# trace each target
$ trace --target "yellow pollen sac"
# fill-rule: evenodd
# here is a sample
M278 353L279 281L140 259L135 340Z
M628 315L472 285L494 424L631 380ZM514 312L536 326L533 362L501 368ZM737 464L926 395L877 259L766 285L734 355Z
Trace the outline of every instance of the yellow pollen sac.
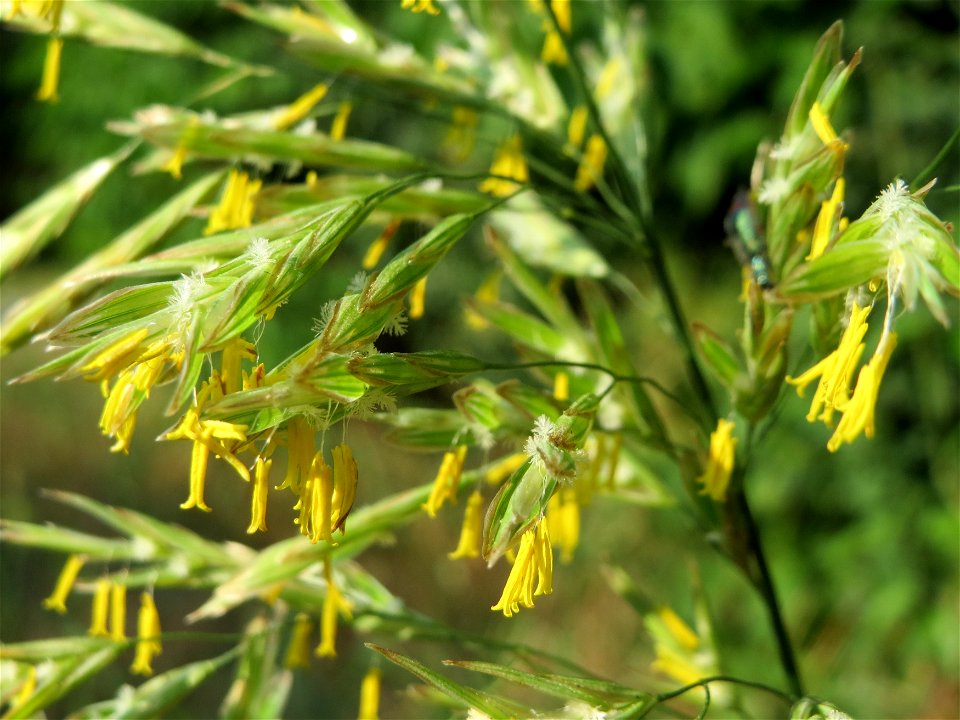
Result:
M709 495L715 502L725 502L726 493L735 463L735 451L737 440L731 436L735 424L729 420L719 419L716 431L711 433L709 453L705 470L696 480L703 486L701 494Z
M455 550L448 554L449 559L470 558L478 558L480 554L483 517L483 495L475 489L468 499L460 534L458 544Z
M358 468L349 446L344 443L337 446L332 450L333 462L333 490L331 503L332 507L332 531L340 530L344 534L346 530L345 523L355 501L358 482Z
M700 640L696 633L669 607L665 606L660 608L657 612L664 625L676 641L687 650L696 650L700 644Z
M838 348L822 360L796 378L788 376L785 381L796 386L798 395L802 397L806 386L819 377L819 382L806 418L811 423L821 418L828 426L832 423L833 412L845 405L849 397L849 386L853 373L865 347L862 341L868 330L866 319L870 312L870 307L861 308L854 303L851 313L850 321L841 338Z
M333 579L331 565L329 557L324 559L324 573L327 584L327 590L321 614L321 640L315 651L316 657L336 657L336 652L335 644L338 613L348 620L352 617L350 603L341 595Z
M58 90L63 41L60 37L52 37L48 40L41 85L36 96L37 100L46 102L55 103L59 101Z
M425 12L431 15L436 16L440 14L440 10L434 4L434 0L401 0L401 8L410 10L415 13L420 13Z
M300 668L309 668L310 662L309 643L313 628L313 622L307 613L298 613L292 630L283 665L287 669Z
M368 270L372 269L378 264L390 241L399 228L402 222L401 220L394 220L387 225L377 239L373 241L367 250L362 261L362 265L363 269Z
M203 232L204 235L209 235L225 230L248 227L252 224L255 202L256 197L262 184L261 179L251 181L247 172L232 170L229 176L218 206L210 214L207 225Z
M315 451L315 434L306 421L301 417L297 417L288 422L287 433L287 440L288 462L286 476L282 483L274 489L280 490L288 488L297 495L301 495L302 486L309 474Z
M845 182L842 177L837 179L831 197L823 202L815 223L810 251L805 259L809 261L818 257L826 250L832 237L834 226L840 224L838 217L842 210Z
M94 592L92 604L91 617L91 623L87 633L94 637L109 637L108 624L109 608L111 588L111 581L107 578L102 578L97 581Z
M85 562L85 557L80 555L70 555L64 565L59 576L53 592L50 596L43 601L43 606L56 612L62 614L66 613L66 601L79 573Z
M145 328L141 328L122 337L107 346L81 367L81 371L88 373L84 379L91 381L99 381L112 377L136 362L142 353L141 346L150 332Z
M584 154L578 167L574 183L574 187L577 191L584 192L593 187L602 176L607 154L607 147L605 142L599 134L593 134L588 140Z
M880 385L888 363L897 342L897 335L891 332L882 339L877 350L865 366L861 368L853 395L840 409L844 413L833 435L828 442L827 447L830 452L834 452L844 443L851 443L862 433L869 438L873 437L875 429L875 409Z
M208 462L209 451L204 439L209 439L209 435L205 438L201 435L193 444L191 458L191 467L188 499L180 505L180 509L190 509L195 507L209 513L212 509L205 502L204 498L205 478Z
M476 111L471 108L463 106L454 106L452 113L452 124L444 139L444 145L451 150L456 160L462 162L468 159L472 153L475 145L478 116Z
M560 371L555 375L554 380L553 396L555 400L562 402L569 399L569 377L566 372Z
M429 497L422 507L431 518L435 518L439 510L447 499L454 503L467 451L467 446L460 446L453 452L446 452L435 480Z
M159 616L153 596L148 592L142 592L141 597L141 603L138 614L138 639L135 651L135 657L130 669L132 673L150 677L153 673L152 662L153 658L162 653L162 646L159 639L161 631Z
M373 667L367 672L362 681L360 689L360 698L358 714L358 720L378 720L379 701L380 695L381 671L378 667Z
M588 116L588 108L584 105L578 105L571 113L568 125L567 132L568 143L575 148L579 149L583 142L585 135Z
M598 79L595 93L598 100L602 100L609 95L617 83L618 78L622 71L623 63L620 55L613 55L604 66Z
M846 149L846 144L840 141L827 116L819 102L815 101L811 107L808 116L810 122L812 127L819 138L824 145L829 145L835 142L839 142L842 147Z
M494 485L498 485L510 476L527 460L528 456L526 453L515 453L500 460L488 468L484 476L485 481L489 484Z
M278 130L283 130L302 120L327 93L329 88L325 83L320 83L286 107L274 121L274 127Z
M527 183L529 176L528 171L522 148L522 141L519 135L514 135L502 144L495 153L490 170L490 175L499 177L490 177L483 181L479 187L480 191L488 193L498 197L505 197L513 193L519 187L517 182L513 182L509 179Z
M536 527L526 531L521 538L520 547L500 599L497 604L490 608L494 611L500 611L508 618L519 612L520 607L533 608L535 596L550 594L552 590L552 552L547 524L541 520Z
M551 0L550 6L557 20L557 23L562 31L568 35L571 33L572 25L571 8L571 4L570 0Z
M423 316L425 309L425 298L427 279L427 275L416 282L410 292L410 304L409 317L412 319L418 319Z
M182 180L182 167L187 155L187 149L183 146L178 146L170 156L166 162L162 165L160 169L169 173L175 180Z
M554 64L560 66L565 66L568 61L567 53L561 36L554 30L550 29L547 33L541 53L541 61L548 64Z
M5 717L16 717L20 716L19 710L28 702L35 692L37 685L37 674L36 665L30 665L27 678L17 691L6 710Z
M500 281L502 276L498 270L489 275L475 292L474 297L479 305L488 305L496 302L499 298ZM469 306L465 308L465 318L470 327L477 330L485 330L489 325L488 321L478 312L473 308Z
M337 112L332 122L330 133L330 138L336 141L342 140L345 136L347 123L352 110L352 103L348 101L344 101L339 104Z
M269 485L269 473L272 466L272 460L257 457L255 464L254 481L251 499L251 519L245 533L250 534L267 530L266 515Z
M110 630L109 635L111 639L118 642L126 639L125 631L126 617L126 587L118 583L112 583L110 590Z
M567 564L572 561L574 552L579 543L580 527L580 509L576 489L572 486L560 488L550 499L546 517L551 541L559 547L561 563Z
M221 375L224 387L224 393L229 394L237 392L243 389L243 378L241 370L241 360L255 362L257 358L257 351L255 346L250 342L238 337L227 342L222 351L221 366Z

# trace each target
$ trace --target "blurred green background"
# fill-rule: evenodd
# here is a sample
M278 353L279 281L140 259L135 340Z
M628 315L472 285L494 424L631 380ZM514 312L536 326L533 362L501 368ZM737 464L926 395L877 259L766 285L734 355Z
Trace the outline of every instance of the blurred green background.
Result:
M956 301L950 301L953 327L946 333L922 309L898 323L901 341L881 390L876 437L829 455L826 430L803 421L807 406L792 395L782 403L777 425L764 439L749 486L809 691L865 718L944 718L960 716L958 603L960 436L959 348ZM863 45L865 56L844 97L835 126L849 131L846 214L854 218L898 175L910 180L928 164L959 125L958 2L785 2L654 2L642 6L650 56L650 163L656 219L688 316L731 336L739 323L739 269L723 243L722 221L736 187L746 185L757 142L775 138L819 36L838 17L846 22L845 56ZM727 673L783 685L763 608L737 573L712 551L678 513L598 500L584 514L583 541L573 565L557 568L554 594L509 622L486 609L498 596L506 571L445 559L456 540L459 512L421 519L398 533L396 544L366 554L364 564L411 607L470 631L530 642L610 679L644 688L661 687L648 669L653 651L637 614L604 584L602 565L622 565L646 594L686 615L691 605L690 558L699 564ZM0 411L0 496L3 518L59 523L99 532L93 523L41 497L40 488L69 489L181 523L211 538L264 545L293 533L288 510L273 503L269 534L249 540L244 534L246 504L225 468L211 467L208 498L214 514L182 513L190 453L185 446L152 442L169 424L156 402L142 409L130 456L112 456L96 428L102 399L93 384L44 382L3 387ZM179 103L221 71L196 62L66 44L59 105L34 102L45 50L43 39L0 30L0 132L6 151L0 182L0 215L4 218L70 172L121 145L103 126L151 103ZM202 106L226 113L283 104L324 77L280 51L280 38L206 1L127 2L227 54L280 68L275 77L245 81ZM4 307L69 267L153 209L177 187L166 174L135 177L119 172L110 177L67 233L0 288ZM5 545L0 552L0 635L6 642L84 632L88 620L83 598L64 619L40 609L60 569L61 558ZM370 659L361 642L372 640L427 661L464 656L462 649L342 632L338 662L317 662L298 678L289 708L290 717L337 717L355 714L358 683ZM427 317L403 339L409 348L455 347L489 357L510 353L503 339L467 332L453 303L429 303L477 286L491 263L478 236L469 236L431 279ZM360 504L431 479L440 459L383 449L378 428L354 422L349 435L361 468ZM365 248L356 241L335 256L324 281L333 291L311 283L279 314L268 339L277 358L304 342L322 303L346 284ZM400 98L358 94L349 134L424 149L435 141L416 110ZM450 26L400 11L399 2L351 3L371 23L423 48L435 43ZM623 327L646 375L677 380L667 341L648 318L625 306ZM942 219L959 222L960 157L954 148L927 203ZM427 711L402 692L412 678L386 667L383 717L420 717ZM182 619L205 595L158 591L164 630L182 629ZM173 715L201 718L213 714L230 678L226 673ZM120 667L57 708L60 712L107 696L131 677ZM31 345L2 359L3 383L41 362L43 348ZM225 649L170 642L157 664L161 669ZM645 276L635 259L620 253L609 260L642 286ZM243 613L237 611L203 630L239 629ZM746 704L760 718L779 711L753 696ZM483 168L492 146L480 146L471 164ZM198 236L202 223L192 220L176 237Z

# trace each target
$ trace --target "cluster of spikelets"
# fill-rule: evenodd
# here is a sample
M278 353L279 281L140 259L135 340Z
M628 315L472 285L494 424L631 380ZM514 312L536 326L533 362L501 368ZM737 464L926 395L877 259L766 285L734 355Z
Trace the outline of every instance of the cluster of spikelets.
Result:
M469 50L445 48L430 62L383 38L343 6L235 5L241 15L298 39L316 64L338 71L344 55L361 77L427 93L447 111L446 156L459 165L474 156L486 110L511 118L493 142L483 173L458 174L396 148L347 137L352 100L324 105L334 83L318 83L288 105L233 117L155 106L111 128L155 148L138 166L183 180L185 168L210 160L224 162L52 286L14 307L3 320L5 351L40 333L64 353L23 379L80 377L100 383L105 400L99 426L116 451L129 451L139 408L159 386L170 386L168 413L180 417L161 439L189 443L188 492L182 508L209 511L204 492L210 456L228 464L249 490L249 533L265 531L268 500L290 492L291 526L310 541L282 541L260 553L212 543L172 527L70 496L61 498L100 517L130 538L112 541L49 531L47 545L73 550L47 606L60 612L86 561L129 567L78 582L94 598L87 651L97 651L90 672L112 661L125 646L126 588L143 587L132 671L148 675L162 646L153 586L182 583L193 573L214 594L190 619L215 617L252 598L287 609L282 623L250 625L246 642L218 659L173 670L137 690L139 702L166 703L189 673L194 685L237 656L250 660L289 635L282 667L306 666L311 634L319 619L318 657L335 656L338 618L413 617L351 558L421 510L431 517L465 496L462 529L451 558L509 559L512 567L495 610L509 618L553 589L553 548L569 563L579 543L580 513L596 492L635 493L648 446L673 459L703 518L716 517L739 487L737 441L747 426L769 415L787 382L800 391L818 380L808 418L835 427L828 449L873 434L880 384L896 343L895 318L921 298L939 320L947 320L939 294L958 291L958 260L951 233L923 204L924 192L895 181L859 219L843 216L845 143L829 121L858 59L840 61L838 25L824 35L777 145L761 147L743 218L754 218L756 235L743 251L745 324L738 346L699 326L693 338L700 361L731 395L728 417L692 418L702 441L690 460L673 440L692 419L668 417L648 395L649 388L673 396L634 369L601 281L612 271L566 219L600 214L613 232L645 246L635 168L636 126L622 110L639 91L618 52L588 75L573 58L570 38L577 6L563 0L531 3L524 11L543 37L540 51L491 59L462 8L426 0L402 0L402 7L431 17L444 12L469 41ZM426 315L427 276L480 219L501 270L489 274L465 307L465 322L477 331L493 327L507 334L540 374L529 383L474 378L516 368L453 352L379 353L374 343ZM345 440L326 452L326 434L351 418L376 419L404 446L443 453L434 482L352 512L363 470ZM260 361L261 329L352 235L366 226L378 229L362 261L365 275L325 306L308 343L272 368ZM85 169L4 225L4 271L33 255L63 228L34 219L53 206L68 219L90 192L135 150L133 145ZM645 614L656 652L654 669L686 685L719 672L708 621L698 611L696 632L667 607ZM50 36L40 98L55 101L63 34L80 34L117 8L23 0L5 11L5 19ZM838 338L838 346L805 372L787 378L785 346L797 308L816 304L820 338ZM169 29L123 10L112 17L167 48L235 69L241 78L269 72L197 47ZM13 704L20 713L43 707L68 670L45 668L26 650L20 659L30 669ZM556 281L543 282L531 268L547 252L570 278L588 321L577 318ZM448 410L396 406L399 399L433 387L465 382ZM198 210L208 218L202 237L150 254L166 231ZM282 704L281 684L257 692L237 683L229 698L249 714ZM638 712L656 698L609 684L603 695L610 704ZM380 266L400 228L411 221L434 227ZM81 305L107 278L178 277L124 288ZM364 679L360 717L375 717L379 669ZM536 227L557 246L523 251L517 228ZM535 315L499 299L502 276L538 311ZM578 91L566 99L544 67L573 73ZM874 350L862 365L870 314L884 317ZM38 544L28 524L7 524L8 540ZM473 78L486 61L497 67L496 81L478 89ZM291 180L267 182L273 164L283 164ZM381 654L413 671L412 661L380 649ZM636 42L625 26L620 51ZM270 481L285 459L282 481ZM346 173L319 174L328 165Z

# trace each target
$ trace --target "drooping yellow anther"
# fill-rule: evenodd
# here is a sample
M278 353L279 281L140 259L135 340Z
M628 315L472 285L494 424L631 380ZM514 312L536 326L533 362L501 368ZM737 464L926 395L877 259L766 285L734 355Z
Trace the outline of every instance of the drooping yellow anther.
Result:
M345 136L348 120L352 110L352 103L348 101L344 101L339 104L337 112L332 122L330 133L330 138L336 141L342 140Z
M241 361L246 360L256 363L257 355L256 345L242 338L238 337L227 342L223 348L222 353L220 374L223 382L224 394L228 395L243 390L243 378L241 370Z
M162 164L160 169L170 174L175 180L182 180L182 167L187 155L187 149L183 146L178 146L171 154L167 161Z
M377 667L373 667L367 672L362 681L360 689L360 698L358 714L358 720L378 720L379 701L380 695L381 670Z
M429 497L422 507L431 518L436 517L437 513L447 499L454 503L467 451L467 446L461 444L454 452L445 452L440 468L436 477Z
M255 200L262 184L261 180L251 180L248 173L234 169L230 173L218 206L210 214L207 225L203 232L204 236L226 230L251 226L255 207Z
M332 531L340 530L344 534L346 530L345 523L355 501L358 483L358 467L350 448L345 442L332 449L333 465L333 472L332 515L331 519Z
M578 105L571 113L567 129L567 135L568 143L573 147L579 149L583 142L585 135L588 116L588 108L584 105Z
M865 366L861 368L852 397L839 408L843 414L833 435L828 442L827 447L830 452L834 452L844 443L852 443L861 433L870 438L874 437L875 425L874 415L880 385L888 363L897 342L896 333L890 332L882 337L877 350Z
M117 641L122 641L126 639L125 629L126 621L126 586L115 582L111 584L110 593L110 621L109 625L110 629L109 635L112 640Z
M303 94L281 112L274 121L274 127L278 130L284 130L302 120L327 93L330 88L324 83L319 83L310 90Z
M132 673L148 676L153 675L152 660L163 651L160 639L161 630L159 616L152 593L144 591L141 595L141 603L138 614L137 633L138 638L135 651L135 657L130 669Z
M563 371L558 371L554 378L553 396L555 400L562 402L569 400L569 375Z
M700 644L700 640L697 634L668 606L663 606L656 611L664 625L672 637L684 648L691 651L696 650Z
M600 134L593 134L587 141L586 148L578 168L574 182L574 188L581 192L585 192L595 185L602 176L607 154L607 145Z
M558 546L560 550L560 559L565 565L573 560L573 554L579 544L580 528L580 509L576 489L572 486L564 486L554 493L549 502L546 518L552 544Z
M502 275L500 271L490 273L475 293L474 297L479 305L491 304L497 301L499 297L500 283ZM470 327L477 330L484 330L489 326L489 322L478 312L472 307L465 307L465 318Z
M535 596L550 594L552 590L552 552L547 524L541 520L536 527L526 531L521 538L519 550L500 599L491 609L503 612L505 617L511 617L519 611L520 606L532 608Z
M334 581L331 564L329 557L324 558L324 575L326 580L327 590L321 614L321 640L315 651L316 657L336 657L335 643L336 639L337 617L341 615L348 620L352 617L351 605L341 594Z
M309 474L315 451L315 433L306 420L299 416L289 422L287 428L287 448L288 460L286 476L281 484L274 489L280 490L288 488L298 496L302 495L302 486Z
M542 62L562 66L566 65L568 61L568 56L561 36L554 29L549 29L545 37L541 55Z
M474 109L463 106L454 106L452 113L452 123L444 139L444 146L449 148L457 161L462 162L468 159L472 153L475 145L478 116Z
M832 424L833 413L843 407L849 399L849 385L856 367L865 347L862 341L868 330L867 317L872 309L868 306L863 309L854 303L851 313L849 323L842 336L837 349L796 378L788 376L785 381L796 386L798 395L802 397L806 387L815 379L820 378L806 418L810 423L820 419L828 425Z
M246 531L248 535L260 531L267 531L266 518L269 484L269 474L273 460L261 457L256 458L251 500L251 519Z
M140 328L121 337L104 348L85 364L81 367L81 371L88 374L83 377L89 381L101 381L112 377L136 362L143 351L141 346L149 333L148 328Z
M108 629L108 621L110 604L111 581L105 577L98 580L95 587L92 601L91 618L91 623L88 630L88 634L95 637L110 637L110 633Z
M527 453L515 453L503 458L486 470L484 478L487 483L493 485L498 485L515 472L528 458Z
M410 292L410 304L409 317L412 319L418 319L423 316L425 309L425 300L426 286L428 277L425 276L416 282Z
M839 139L820 103L816 100L811 107L808 116L811 125L817 135L824 145L829 145Z
M402 223L402 220L393 220L385 226L381 233L371 244L368 248L362 261L362 265L363 269L368 270L372 269L378 264L390 241L397 231Z
M73 554L69 556L61 571L52 594L43 601L43 606L56 612L62 614L66 613L66 601L79 573L85 562L85 556Z
M308 668L310 664L310 638L313 628L313 621L307 613L297 613L287 648L283 665L287 669L300 668Z
M500 177L489 177L480 184L479 189L484 192L500 197L505 197L513 193L518 187L517 182L528 182L529 176L526 161L523 154L522 141L519 135L514 135L498 147L490 168L490 175Z
M45 58L41 85L36 96L39 101L54 103L59 101L58 91L63 42L60 37L50 37L47 42L47 50Z
M410 10L415 13L427 12L430 15L436 16L440 14L440 10L434 4L434 0L401 0L401 8Z
M809 261L819 257L827 248L831 240L835 224L839 225L841 221L837 219L842 209L845 184L844 177L839 177L836 182L830 198L822 202L820 211L815 222L810 251L805 259Z
M735 424L727 419L719 419L716 431L711 433L709 452L704 472L697 478L697 482L704 486L700 492L709 496L716 502L725 502L726 493L733 470L735 461L735 450L737 441L732 435Z
M461 528L458 544L455 550L447 555L451 559L479 557L480 553L483 519L483 495L475 489L468 499Z

